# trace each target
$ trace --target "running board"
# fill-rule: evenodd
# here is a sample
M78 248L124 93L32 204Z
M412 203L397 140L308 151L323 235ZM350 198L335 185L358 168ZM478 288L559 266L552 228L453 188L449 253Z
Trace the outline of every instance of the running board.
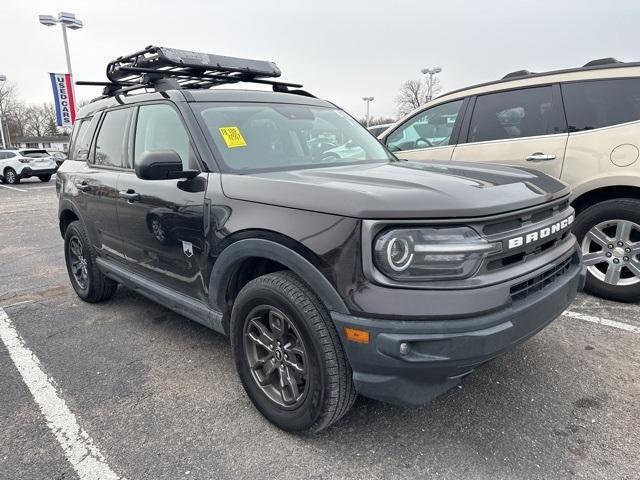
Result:
M174 311L215 331L226 335L222 323L223 313L213 309L204 303L180 293L175 292L149 279L128 270L112 261L101 258L96 258L97 266L104 275L159 304Z

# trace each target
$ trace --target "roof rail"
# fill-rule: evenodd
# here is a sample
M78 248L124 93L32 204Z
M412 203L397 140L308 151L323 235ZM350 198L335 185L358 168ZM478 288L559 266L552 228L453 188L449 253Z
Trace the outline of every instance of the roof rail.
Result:
M313 96L301 90L289 90L289 87L299 88L303 85L272 80L269 79L280 77L281 71L274 62L254 60L181 50L155 46L149 46L144 49L129 55L122 56L108 63L106 73L109 82L76 82L77 85L104 85L103 93L105 97L124 94L137 89L154 89L158 91L177 89L207 89L219 85L246 82L271 85L274 91L300 94Z
M526 76L533 75L534 73L527 70L519 70L517 71L511 72L502 77L502 79L506 79Z
M584 65L583 64L583 68L588 67L598 66L612 64L618 64L625 63L612 57L607 57L605 58L595 59L588 62Z

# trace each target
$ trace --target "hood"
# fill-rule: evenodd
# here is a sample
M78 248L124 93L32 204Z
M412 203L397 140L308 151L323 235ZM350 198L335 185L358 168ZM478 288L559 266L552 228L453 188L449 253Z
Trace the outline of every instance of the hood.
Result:
M493 165L458 162L399 162L353 165L241 175L222 175L222 187L226 196L236 199L352 217L372 219L447 218L484 216L507 212L542 204L569 194L569 188L562 182L546 175L532 170Z

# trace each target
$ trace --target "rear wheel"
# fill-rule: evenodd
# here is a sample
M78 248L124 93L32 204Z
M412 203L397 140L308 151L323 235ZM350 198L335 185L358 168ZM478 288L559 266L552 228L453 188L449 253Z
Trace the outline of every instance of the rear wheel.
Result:
M319 431L339 420L353 404L356 394L351 377L352 373L336 331L327 311L310 289L296 276L289 272L277 272L254 279L241 290L233 306L231 322L231 335L233 354L238 372L246 392L257 408L269 421L285 431L311 430Z
M11 184L18 184L20 181L20 179L15 171L11 168L7 168L4 173L4 179L6 183Z
M46 175L37 176L41 182L49 182L51 179L52 175L50 174Z
M574 225L574 231L582 246L584 263L587 268L586 290L595 295L614 300L628 302L640 300L640 201L633 199L616 199L599 203L590 207L578 215Z
M117 289L117 283L102 274L97 267L95 252L88 239L80 221L75 221L69 224L65 233L65 259L68 272L71 283L78 296L83 300L92 303L103 301L112 297Z

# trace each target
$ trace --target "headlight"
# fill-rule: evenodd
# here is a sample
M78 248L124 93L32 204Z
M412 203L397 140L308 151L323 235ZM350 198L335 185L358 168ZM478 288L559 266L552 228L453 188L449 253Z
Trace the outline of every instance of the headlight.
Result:
M475 231L468 227L431 227L427 228L406 228L387 230L378 235L374 242L374 263L379 270L391 279L405 281L445 280L467 278L475 273L483 260L488 254L500 251L501 243L490 243L480 237Z

